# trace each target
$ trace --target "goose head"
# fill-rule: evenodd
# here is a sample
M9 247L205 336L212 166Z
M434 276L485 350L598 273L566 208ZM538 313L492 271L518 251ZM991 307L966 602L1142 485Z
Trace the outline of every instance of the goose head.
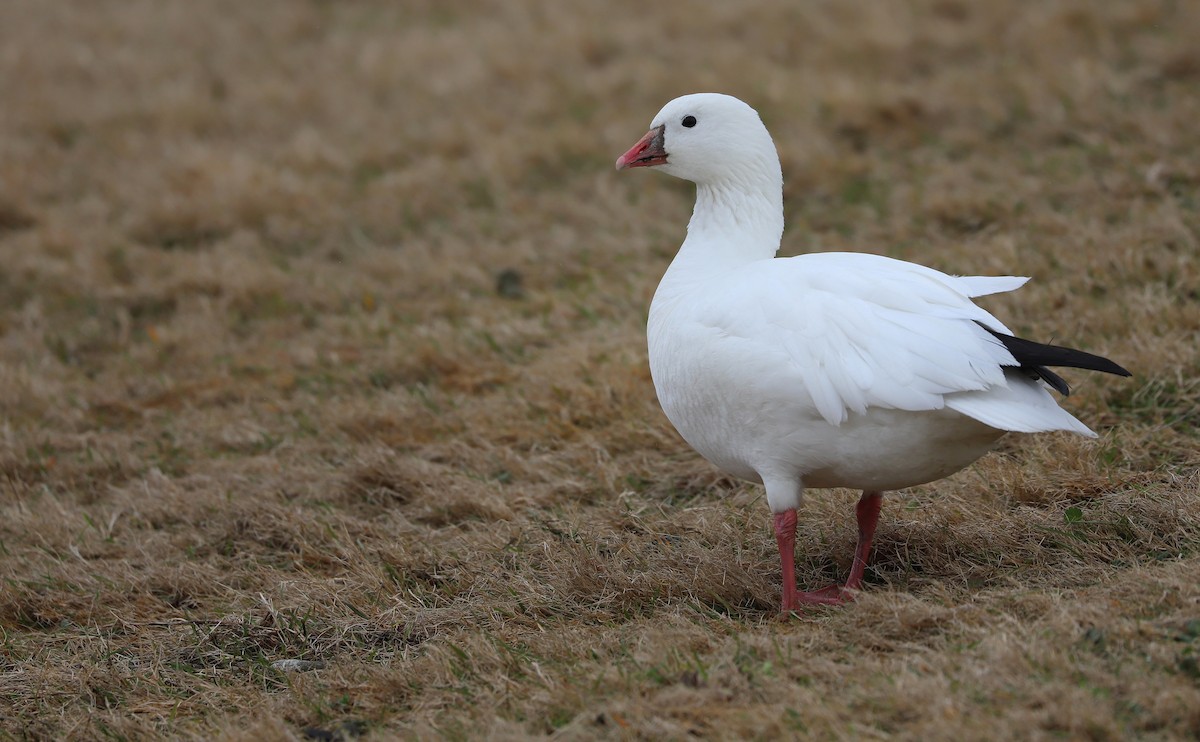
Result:
M616 170L638 167L655 167L666 173L701 185L718 186L742 180L757 180L765 176L779 178L779 159L773 142L757 111L739 99L723 94L701 93L682 96L667 103L653 119L650 130L632 147L616 160Z

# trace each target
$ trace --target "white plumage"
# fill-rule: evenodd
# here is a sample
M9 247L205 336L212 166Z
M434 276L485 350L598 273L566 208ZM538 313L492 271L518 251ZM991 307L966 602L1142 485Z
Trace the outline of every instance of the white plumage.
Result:
M946 477L983 455L1003 433L1066 430L1094 437L1094 433L1057 404L1040 378L1058 378L1040 366L1061 363L1127 374L1113 363L1080 352L1016 340L1002 323L970 299L1017 289L1029 279L1014 277L956 277L919 265L865 253L819 253L775 259L783 227L782 175L773 142L755 111L734 97L700 93L673 100L658 113L648 134L617 161L617 168L651 166L697 183L697 201L685 240L654 295L648 322L649 361L659 401L671 422L696 450L728 473L765 484L776 527L784 574L784 610L809 602L841 602L852 595L840 586L813 593L795 593L791 569L795 516L805 486L863 488L859 509L860 545L848 589L858 588L882 492ZM1044 360L1040 354L1058 352L1073 354L1068 361Z

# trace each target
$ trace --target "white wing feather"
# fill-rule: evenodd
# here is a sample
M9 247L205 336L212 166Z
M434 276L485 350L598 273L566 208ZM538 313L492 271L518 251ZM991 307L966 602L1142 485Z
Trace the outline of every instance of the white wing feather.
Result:
M946 397L946 406L997 429L1028 433L1052 430L1067 430L1096 439L1097 434L1057 404L1048 391L1038 382L1031 379L1014 369L1007 369L1006 374L1009 384L1005 387L993 387L983 391L952 394Z
M792 368L789 377L798 376L820 416L836 426L872 407L919 411L949 407L999 429L1022 431L1065 429L1091 435L1085 426L1060 408L1041 384L1007 368L1017 365L1011 353L981 326L1012 334L999 320L973 303L971 297L1014 290L1029 279L1017 277L954 277L920 265L875 255L852 253L817 253L754 263L738 270L756 272L728 282L731 287L759 286L755 294L723 297L702 321L725 334L784 350Z

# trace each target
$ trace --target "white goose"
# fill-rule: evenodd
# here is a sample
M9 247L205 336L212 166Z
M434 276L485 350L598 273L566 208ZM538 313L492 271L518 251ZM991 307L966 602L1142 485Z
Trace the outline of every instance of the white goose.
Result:
M1072 366L1128 376L1129 372L1109 360L1083 352L1015 338L1003 324L971 301L973 297L1015 290L1029 279L1014 277L956 277L919 265L870 254L820 253L775 259L783 229L781 166L772 140L755 110L734 97L697 93L672 100L653 119L650 131L615 162L618 169L650 166L697 184L697 197L686 238L654 294L648 321L649 362L658 398L668 418L691 446L726 473L764 484L781 558L784 612L808 603L842 603L860 587L884 493L946 477L982 457L1005 432L1071 431L1095 438L1091 430L1056 404L1046 385L1067 395L1068 385L1045 366ZM797 592L794 573L796 511L806 487L846 487L864 490L856 509L860 536L848 582L812 592Z

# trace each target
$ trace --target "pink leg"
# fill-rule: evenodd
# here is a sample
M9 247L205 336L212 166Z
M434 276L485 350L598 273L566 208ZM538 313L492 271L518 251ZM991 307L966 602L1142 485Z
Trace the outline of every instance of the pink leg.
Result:
M840 604L853 600L853 591L861 589L863 573L870 553L871 545L882 505L882 491L864 491L856 507L856 515L859 529L858 540L851 572L845 585L834 585L814 591L795 593L794 608L804 604ZM785 579L785 600L787 595L787 583Z
M863 573L868 559L882 504L882 492L874 491L864 491L856 506L856 516L859 529L858 540L851 572L845 587L852 590L857 590L861 588Z
M797 595L794 568L794 548L797 520L796 511L792 509L774 515L773 519L778 548L780 554L783 592L782 611L786 612L795 608Z

